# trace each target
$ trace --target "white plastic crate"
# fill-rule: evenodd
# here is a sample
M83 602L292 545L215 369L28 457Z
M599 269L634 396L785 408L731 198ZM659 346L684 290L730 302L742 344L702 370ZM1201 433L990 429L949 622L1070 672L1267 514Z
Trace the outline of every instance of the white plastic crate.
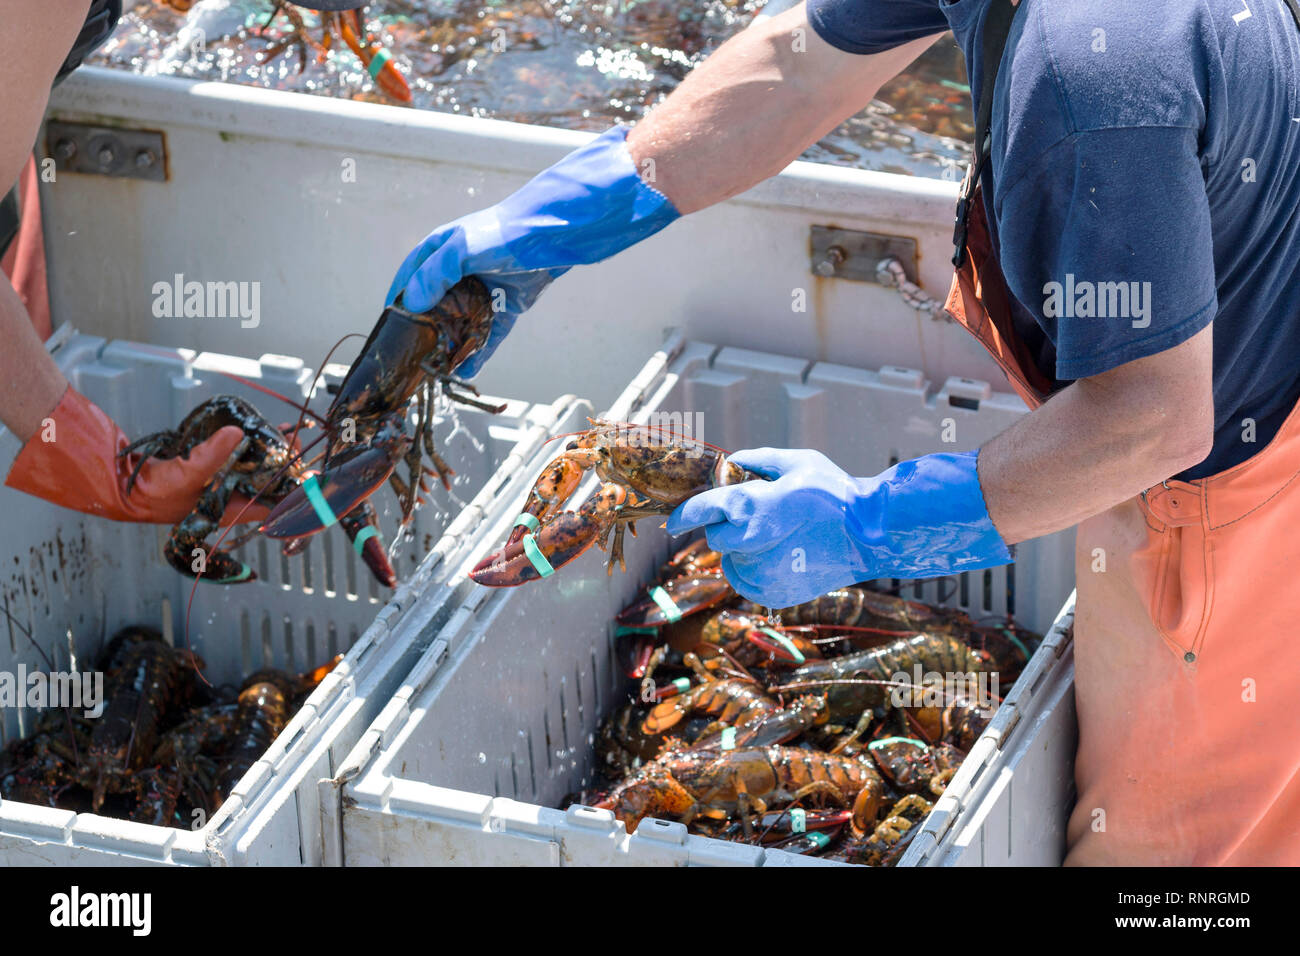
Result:
M344 661L329 675L210 821L192 832L7 801L0 805L0 864L247 863L309 864L320 860L316 782L351 746L431 641L431 631L468 585L444 583L444 559L457 553L476 526L532 478L522 473L551 434L580 424L590 407L567 396L546 407L512 400L500 416L462 407L434 427L439 449L456 473L451 494L436 486L414 519L414 539L404 542L395 563L403 583L393 593L374 583L343 533L336 528L313 538L304 553L285 559L274 542L257 538L235 552L258 572L259 581L236 586L198 585L189 619L189 642L208 664L204 674L214 683L234 682L262 666L302 671L347 651ZM167 527L116 523L68 511L0 486L0 509L7 515L7 532L0 543L0 605L13 617L0 619L0 670L47 668L18 625L29 629L58 670L89 666L103 640L128 623L155 626L176 646L185 642L185 610L193 582L165 565L160 554ZM129 437L176 425L197 403L223 392L244 396L275 422L297 420L295 410L223 373L235 374L302 401L314 377L298 359L264 355L261 362L97 339L62 328L49 343L72 384L112 415ZM29 732L35 715L25 709L5 709L0 715L0 743ZM385 487L372 497L387 536L397 528L396 496ZM0 469L7 472L19 442L0 429ZM331 398L320 388L310 404L322 413ZM345 368L329 367L323 381L338 383Z
M449 618L431 647L331 780L321 780L327 864L610 864L795 865L819 862L787 853L689 835L683 824L648 819L630 836L610 812L584 807L551 809L581 787L593 764L592 734L624 693L624 680L612 661L614 618L673 548L670 539L647 520L639 537L626 539L627 572L606 576L597 548L549 579L512 589L476 588ZM672 423L727 449L766 445L818 448L854 474L874 474L896 461L935 451L976 447L1025 414L1023 403L980 382L952 378L935 394L916 371L892 367L873 372L691 342L673 334L605 416L618 421ZM942 595L977 617L1012 612L1023 625L1046 633L1073 589L1073 535L1066 532L1020 546L1016 568L962 574L955 589L950 579L909 584L902 593L932 602ZM453 574L463 576L475 560L504 540L523 497L480 527L479 547ZM1017 805L1015 824L1025 835L1058 831L1058 806ZM1054 656L1065 635L1059 629L1026 671L1068 683L1067 659ZM961 833L969 807L954 814L950 832ZM1066 760L1072 751L1056 748L1052 757Z

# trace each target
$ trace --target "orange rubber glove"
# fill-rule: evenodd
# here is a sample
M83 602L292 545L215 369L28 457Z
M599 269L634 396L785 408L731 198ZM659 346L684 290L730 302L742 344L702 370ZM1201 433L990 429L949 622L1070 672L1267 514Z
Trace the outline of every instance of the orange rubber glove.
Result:
M54 421L33 435L15 459L4 485L66 508L119 521L175 524L192 511L202 491L242 439L244 431L236 426L226 426L190 451L188 459L146 460L129 495L125 489L139 456L118 457L118 453L131 443L109 415L70 386L48 417ZM258 504L239 514L246 499L236 497L227 508L226 519L238 517L240 522L264 519L268 509ZM54 440L43 440L50 433Z

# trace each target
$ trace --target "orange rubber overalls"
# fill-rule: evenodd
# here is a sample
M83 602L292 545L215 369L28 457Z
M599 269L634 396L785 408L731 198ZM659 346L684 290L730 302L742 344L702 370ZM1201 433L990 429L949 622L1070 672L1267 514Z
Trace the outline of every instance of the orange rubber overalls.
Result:
M1300 545L1300 409L1297 405L1272 441L1248 461L1206 479L1166 482L1079 524L1076 547L1075 690L1080 733L1075 772L1078 798L1067 832L1067 865L1300 865ZM1052 387L1017 336L1008 305L1010 294L990 242L977 169L989 141L978 132L976 158L963 188L957 237L960 260L945 307L949 314L982 342L1031 409L1043 403ZM980 117L991 107L992 82L986 82Z

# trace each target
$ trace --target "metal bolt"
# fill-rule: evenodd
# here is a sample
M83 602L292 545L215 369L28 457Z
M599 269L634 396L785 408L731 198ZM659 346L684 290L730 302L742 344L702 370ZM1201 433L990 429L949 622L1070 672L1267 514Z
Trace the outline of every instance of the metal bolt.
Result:
M151 150L143 149L137 152L135 158L135 164L137 168L144 169L154 166L155 158Z
M64 138L59 140L55 145L54 152L57 158L66 162L72 159L77 154L77 147L75 142L69 139Z
M827 249L823 258L814 268L815 273L824 277L830 277L836 273L847 257L845 250L837 244Z
M116 157L113 149L111 145L104 145L98 150L97 158L100 165L106 167L111 166L114 162Z

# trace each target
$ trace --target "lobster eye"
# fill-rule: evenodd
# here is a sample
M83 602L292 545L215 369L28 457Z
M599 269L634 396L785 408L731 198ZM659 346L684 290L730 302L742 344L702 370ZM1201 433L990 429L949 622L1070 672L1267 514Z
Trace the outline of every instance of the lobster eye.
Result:
M579 446L577 440L572 440L566 445L565 450L567 451L578 450Z

